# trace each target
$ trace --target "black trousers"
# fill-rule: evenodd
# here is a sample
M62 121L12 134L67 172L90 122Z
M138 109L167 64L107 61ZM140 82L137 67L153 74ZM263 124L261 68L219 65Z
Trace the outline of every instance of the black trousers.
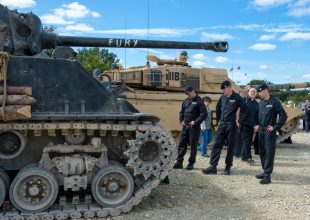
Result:
M177 162L181 164L182 164L184 159L184 155L186 154L187 149L187 145L189 144L191 148L191 151L190 156L188 161L190 164L194 164L196 161L197 150L197 146L200 135L200 125L195 125L193 126L187 125L185 126L184 126L181 132L181 136L179 142L178 149L178 153Z
M233 164L234 149L236 133L237 129L236 124L220 124L218 128L216 137L216 141L213 147L211 155L210 164L214 166L217 166L223 146L225 142L226 139L227 141L228 146L226 158L225 160L226 166L232 166Z
M308 118L306 118L305 123L305 128L306 132L309 132L310 130L310 119Z
M275 152L276 144L276 131L271 132L265 131L267 130L263 130L258 132L259 138L259 145L261 164L265 174L269 175L272 173L274 165Z
M251 150L252 142L254 131L254 127L246 125L242 125L241 128L242 138L242 150L241 159L243 160L252 159Z
M259 155L259 144L258 135L259 137L258 133L258 131L255 135L254 141L253 145L254 143L254 151L255 155Z
M241 156L243 146L242 137L241 129L238 129L237 127L235 140L234 151L234 156L239 157Z

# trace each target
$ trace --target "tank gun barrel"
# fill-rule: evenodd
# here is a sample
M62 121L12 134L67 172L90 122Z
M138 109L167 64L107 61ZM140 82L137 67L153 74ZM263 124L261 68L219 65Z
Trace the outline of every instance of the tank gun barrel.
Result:
M305 82L301 83L294 83L278 84L272 84L268 85L270 91L275 91L284 89L288 90L292 89L305 88L309 88L310 86L310 82ZM258 88L259 86L260 85L255 85L252 87Z
M57 46L88 47L105 47L128 48L156 48L179 49L200 49L209 50L217 52L226 52L228 49L228 43L224 41L212 42L189 42L167 41L144 40L132 39L87 37L67 36L59 36L55 34L44 31L42 27L42 23L39 17L32 13L20 13L15 10L10 10L6 7L0 4L0 51L5 51L12 54L19 55L34 55L42 52L43 49L51 49Z
M136 39L109 38L80 37L72 36L57 36L56 41L56 46L75 46L79 47L83 46L88 47L104 47L137 48L156 48L179 49L199 49L210 50L216 52L226 52L228 49L228 42L218 41L220 42L190 42L168 41L142 40Z

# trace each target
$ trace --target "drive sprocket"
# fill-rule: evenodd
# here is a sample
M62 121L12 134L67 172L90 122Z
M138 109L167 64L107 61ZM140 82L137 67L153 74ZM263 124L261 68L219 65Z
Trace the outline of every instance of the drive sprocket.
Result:
M169 130L164 129L160 128L160 129L141 131L136 131L136 138L133 140L128 140L129 146L128 150L123 153L129 157L128 161L126 165L134 170L134 175L143 174L144 178L147 179L152 175L161 179L167 176L168 171L172 169L177 154L176 145L174 140Z

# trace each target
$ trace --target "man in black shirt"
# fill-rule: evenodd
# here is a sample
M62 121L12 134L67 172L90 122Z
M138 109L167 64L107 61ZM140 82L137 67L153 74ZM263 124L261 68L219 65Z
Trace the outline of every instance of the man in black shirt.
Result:
M259 108L258 103L255 99L257 94L257 90L254 88L250 88L248 93L248 97L244 98L246 106L247 106L247 117L243 124L241 125L242 141L242 147L241 160L244 161L248 162L250 164L254 164L254 160L252 159L251 150L252 142L254 131L254 127L259 124L258 119L258 110Z
M276 131L282 127L285 123L287 119L287 115L284 109L279 100L274 98L270 96L269 91L269 87L263 83L258 89L259 94L262 100L259 103L259 126L256 127L257 130L259 128L258 136L259 134L259 147L261 163L264 173L255 176L260 179L260 184L267 184L271 183L271 178L270 176L273 170L275 154L276 140Z
M310 131L310 104L307 104L307 106L305 106L305 112L306 116L305 123L305 131L308 132Z
M184 156L187 150L187 145L190 144L191 149L191 153L188 162L189 162L186 168L188 170L192 170L194 167L194 163L196 162L197 146L200 134L200 125L203 120L207 117L205 106L202 100L196 93L193 87L189 86L185 88L185 93L188 97L183 101L180 113L179 114L179 120L182 127L181 136L179 141L177 161L174 166L175 169L183 169L183 164Z
M220 158L221 151L226 139L228 143L227 155L225 161L226 165L224 172L225 175L230 175L230 169L233 164L233 153L237 128L236 121L236 114L239 107L240 109L240 115L239 122L243 122L247 115L246 106L239 94L235 93L232 89L230 81L226 80L227 81L222 82L221 87L223 94L217 104L216 109L217 120L219 121L219 126L217 131L216 140L212 150L210 161L210 165L208 168L201 170L205 174L216 174L218 162Z

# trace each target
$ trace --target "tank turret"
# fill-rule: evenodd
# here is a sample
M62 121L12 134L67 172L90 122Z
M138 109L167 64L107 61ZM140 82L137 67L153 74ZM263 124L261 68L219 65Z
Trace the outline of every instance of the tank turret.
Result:
M166 41L145 40L113 38L98 38L69 36L60 36L53 33L48 33L42 29L42 24L38 16L32 13L19 13L15 10L10 10L0 4L0 50L3 50L12 54L27 55L34 55L40 53L44 49L54 48L57 46L98 47L143 48L162 48L185 49L200 49L209 50L217 52L226 52L228 49L228 43L224 41L214 42L188 42Z

